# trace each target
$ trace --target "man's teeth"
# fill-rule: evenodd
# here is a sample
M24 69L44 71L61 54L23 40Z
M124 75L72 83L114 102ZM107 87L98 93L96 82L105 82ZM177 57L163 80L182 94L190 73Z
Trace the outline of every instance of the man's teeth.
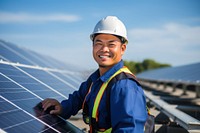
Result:
M111 56L98 56L101 58L109 58Z

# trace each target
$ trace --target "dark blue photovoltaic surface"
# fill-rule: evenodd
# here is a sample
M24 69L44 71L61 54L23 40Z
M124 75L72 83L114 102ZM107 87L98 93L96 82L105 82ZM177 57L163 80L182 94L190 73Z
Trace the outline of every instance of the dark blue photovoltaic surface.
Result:
M200 82L200 63L197 63L188 65L176 67L170 67L158 69L148 71L138 74L137 77L142 79L159 80L179 81L185 82L198 83Z
M81 78L79 78L79 76L75 74L64 73L54 72L50 72L53 74L57 76L65 81L76 88L79 88L81 80ZM77 79L78 78L80 79Z
M49 98L54 98L60 101L65 99L65 98L61 96L47 87L24 73L20 71L16 68L12 66L3 64L0 64L0 72L13 80L19 84L24 87L28 90L34 93L38 96L42 98L42 99ZM10 89L12 88L17 88L15 87L10 87L10 88L6 88L7 92L9 89L13 90L17 90L16 89ZM18 92L22 94L24 93L22 93L24 89L22 87L21 91L19 90L16 91ZM7 84L2 84L2 86L6 85ZM11 84L10 82L9 85Z
M76 127L65 120L58 116L48 114L48 112L44 112L40 103L43 99L48 98L52 98L56 99L61 102L63 100L68 98L68 95L78 89L80 84L83 80L81 74L77 72L75 67L69 66L61 62L46 56L41 55L35 52L30 51L4 41L0 41L0 130L11 133L22 133L27 132L32 133L45 132L52 133L61 132L65 133L69 132L76 133L83 132Z
M80 130L69 123L63 120L56 116L50 115L42 111L37 105L34 107L32 109L34 113L34 115L30 114L17 106L15 106L8 102L7 99L1 97L0 95L0 102L2 107L4 107L5 108L0 108L0 119L1 117L0 124L0 128L9 133L25 133L23 132L34 133L42 132L49 133L53 133L60 132L65 133L70 132L74 133L78 133L82 132Z
M38 132L42 131L42 130L45 125L40 122L29 115L25 113L25 112L18 108L14 106L0 97L1 108L3 105L3 107L5 107L0 109L0 119L1 117L0 124L0 128L5 130L7 132L25 132L30 130L30 132Z
M67 96L71 93L78 89L79 88L75 88L69 81L62 82L65 80L60 80L56 78L52 75L51 75L45 71L40 70L36 69L22 68L21 66L20 68L25 71L31 75L35 77L47 85L51 88L58 91L59 92L64 95Z

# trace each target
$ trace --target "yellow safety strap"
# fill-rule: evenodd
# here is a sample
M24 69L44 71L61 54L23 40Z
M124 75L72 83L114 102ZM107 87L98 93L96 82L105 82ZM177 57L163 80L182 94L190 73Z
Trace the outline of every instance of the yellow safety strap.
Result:
M111 76L107 81L103 83L96 97L93 108L92 114L92 118L93 118L97 119L95 120L98 121L97 114L100 101L106 88L108 84L111 80L113 78L120 73L123 72L132 74L130 70L126 67L124 67L120 69ZM107 130L103 132L98 132L100 133L110 133L112 130L112 128L111 128L107 129ZM107 131L108 129L108 132Z

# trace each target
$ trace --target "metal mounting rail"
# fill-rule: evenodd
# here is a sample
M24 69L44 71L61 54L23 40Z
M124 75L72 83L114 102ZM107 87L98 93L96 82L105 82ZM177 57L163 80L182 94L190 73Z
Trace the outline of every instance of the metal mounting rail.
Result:
M189 133L200 133L200 121L181 111L175 108L178 106L174 105L171 105L159 98L161 97L157 96L154 96L152 93L145 91L146 98L155 106L162 112L174 121L178 123L181 126L187 130L188 130Z
M195 91L197 99L198 98L200 98L200 82L199 80L195 81L191 82L193 81L185 81L177 80L179 81L175 80L160 80L162 79L158 80L148 79L138 78L140 81L144 83L144 82L149 83L156 83L158 85L163 84L165 88L166 86L167 88L168 84L172 84L172 86L175 92L176 88L177 85L182 85L182 89L184 94L185 94L187 90L187 86L191 85L195 86Z

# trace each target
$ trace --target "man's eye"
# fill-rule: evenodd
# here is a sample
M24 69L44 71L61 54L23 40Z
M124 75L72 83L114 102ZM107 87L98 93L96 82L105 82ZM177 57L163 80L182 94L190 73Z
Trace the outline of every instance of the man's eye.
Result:
M94 46L97 47L101 47L103 45L100 43L94 43Z
M116 45L114 44L109 44L109 47L114 47Z
M101 46L103 44L99 43L95 43L96 46Z

